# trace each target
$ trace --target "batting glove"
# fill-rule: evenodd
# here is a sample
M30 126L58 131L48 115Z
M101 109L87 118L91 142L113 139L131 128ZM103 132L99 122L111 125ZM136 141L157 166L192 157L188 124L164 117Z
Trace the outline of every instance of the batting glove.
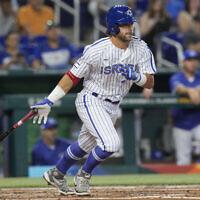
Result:
M124 66L126 67L121 67L120 69L121 75L125 77L124 81L123 79L122 82L123 83L127 80L134 80L132 81L137 82L140 78L140 72L131 68L129 65Z
M53 104L50 100L46 98L43 102L33 105L29 108L33 109L33 108L37 109L38 112L37 113L34 117L33 120L34 125L37 121L39 125L40 123L41 125L42 118L45 125L46 124L49 112L50 112L51 108L51 107Z

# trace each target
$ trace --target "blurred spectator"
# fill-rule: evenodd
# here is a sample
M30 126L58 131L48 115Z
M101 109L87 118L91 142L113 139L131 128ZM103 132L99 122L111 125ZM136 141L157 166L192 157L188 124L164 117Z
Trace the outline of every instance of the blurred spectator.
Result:
M19 46L19 36L18 32L12 31L8 33L5 38L5 50L1 51L0 54L0 69L7 69L16 70L26 68L28 67L27 60L27 55Z
M34 69L41 69L41 66L43 66L47 69L65 69L67 68L69 64L73 64L75 61L76 54L75 47L63 37L61 36L59 26L53 22L54 21L48 20L46 26L46 40L43 41L36 50L34 58L32 64Z
M181 11L179 14L177 21L179 28L179 30L185 33L186 32L193 28L194 24L193 19L200 11L200 1L198 0L188 0L186 1L185 10Z
M0 36L7 34L13 27L15 20L15 14L12 8L11 1L12 0L0 0L0 28L1 26L0 31Z
M141 18L140 25L140 29L141 35L145 41L149 46L153 53L155 54L155 47L156 49L155 40L157 35L162 32L169 31L170 28L172 24L172 20L171 19L168 15L165 8L165 4L164 0L150 0L147 12L143 14L143 15Z
M126 5L130 7L134 10L135 8L135 0L108 0L110 1L104 0L104 3L110 8L115 5Z
M194 17L194 30L191 30L186 33L184 39L184 48L187 49L191 49L197 51L200 55L200 12L198 15Z
M48 19L49 20L53 20L54 18L54 14L52 8L49 7L44 5L44 0L28 0L28 4L19 8L18 14L17 25L19 30L21 34L28 35L31 37L35 36L36 35L43 35L45 32L45 25Z
M165 0L166 2L166 8L167 12L173 20L174 22L176 21L179 14L183 9L184 11L185 5L185 1L183 0Z
M200 108L198 107L187 109L180 108L176 107L178 108L173 108L173 114L172 112L173 120L173 135L175 147L176 155L176 160L177 165L187 165L191 163L192 138L193 139L200 141ZM172 93L187 95L192 103L195 105L200 105L200 74L197 70L199 56L197 52L193 50L187 50L184 52L183 71L175 74L170 78L170 88Z
M53 118L48 118L47 123L41 125L41 131L42 137L34 146L32 150L32 165L55 165L58 161L64 154L64 152L71 143L71 142L65 139L59 138L57 138L57 125L58 127L57 121Z

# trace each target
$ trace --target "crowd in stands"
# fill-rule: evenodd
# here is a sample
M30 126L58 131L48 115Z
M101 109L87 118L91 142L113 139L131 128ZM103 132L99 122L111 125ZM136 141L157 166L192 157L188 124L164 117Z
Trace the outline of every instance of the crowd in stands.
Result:
M52 8L44 4L44 0L28 0L26 4L18 8L18 4L17 0L0 0L0 23L1 27L0 32L0 69L31 69L66 69L69 65L74 63L78 54L76 49L71 42L68 41L61 33L59 25L54 22L54 13Z
M59 25L54 23L54 12L48 1L42 0L29 0L25 1L19 0L0 0L0 69L21 69L25 68L36 69L64 69L75 61L78 55L76 48L61 33ZM113 0L105 1L101 0L98 4L103 3L108 7L112 6L115 4L126 4L133 8L139 23L139 30L141 38L145 40L154 54L155 57L160 34L168 32L181 33L184 35L182 42L184 49L193 49L200 53L200 0L120 0ZM96 12L94 8L98 8L95 4L94 0L80 0L80 16L81 40L84 40L89 28L93 27L93 16ZM104 17L101 21L105 21ZM74 22L69 21L69 24ZM64 20L67 21L68 17Z

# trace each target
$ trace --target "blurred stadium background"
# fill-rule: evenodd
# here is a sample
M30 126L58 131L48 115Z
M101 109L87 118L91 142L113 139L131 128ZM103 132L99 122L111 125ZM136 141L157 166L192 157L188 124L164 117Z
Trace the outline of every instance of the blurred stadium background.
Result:
M39 27L31 29L27 21L24 6L30 4L33 0L0 0L0 24L2 31L0 31L0 129L1 133L19 119L29 110L29 106L39 101L52 90L61 77L81 54L85 46L105 35L105 13L113 4L127 4L134 9L137 20L135 27L135 35L144 39L149 45L154 54L158 71L155 77L155 86L150 98L145 98L140 88L135 86L131 89L130 93L122 103L117 128L123 143L122 150L95 170L95 174L142 173L199 173L200 151L200 145L199 141L193 141L192 156L193 164L185 166L176 166L175 157L172 135L171 107L177 106L192 108L193 106L186 97L181 97L170 94L169 83L170 76L181 69L181 63L183 56L183 51L187 48L184 44L184 36L193 27L183 28L180 18L180 13L187 12L193 24L193 17L186 9L188 2L200 2L196 0L161 0L160 6L164 5L169 22L164 26L157 24L157 30L146 35L142 29L141 20L147 10L150 0L60 0L34 0L36 6L47 6L53 13L38 32ZM11 177L27 176L32 177L41 177L42 173L52 166L32 166L31 153L33 146L41 138L40 127L30 121L23 126L19 128L0 145L0 176ZM76 140L81 124L75 111L74 100L77 92L81 90L83 84L79 83L67 96L57 103L50 114L58 120L58 136L72 140ZM47 41L47 32L54 26L62 31L59 39L66 48L67 65L63 66L58 63L54 66L47 62L42 53L49 50L41 51L41 44ZM16 42L20 50L17 54L18 60L6 62L6 51L12 51L12 44ZM71 175L77 172L78 165L69 171ZM18 38L10 38L11 29ZM200 4L194 12L199 13ZM4 26L10 22L10 27ZM35 19L36 24L41 23ZM9 59L13 57L10 52ZM23 56L23 61L18 58ZM32 17L27 15L27 19Z

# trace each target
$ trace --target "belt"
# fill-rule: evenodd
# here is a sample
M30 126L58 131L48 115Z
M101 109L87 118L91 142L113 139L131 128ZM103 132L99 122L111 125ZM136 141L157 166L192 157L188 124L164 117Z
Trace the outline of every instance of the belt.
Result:
M103 100L113 104L119 104L120 101L111 101L111 100L107 98ZM99 96L100 95L94 92L92 92L92 95L96 97L97 97Z

